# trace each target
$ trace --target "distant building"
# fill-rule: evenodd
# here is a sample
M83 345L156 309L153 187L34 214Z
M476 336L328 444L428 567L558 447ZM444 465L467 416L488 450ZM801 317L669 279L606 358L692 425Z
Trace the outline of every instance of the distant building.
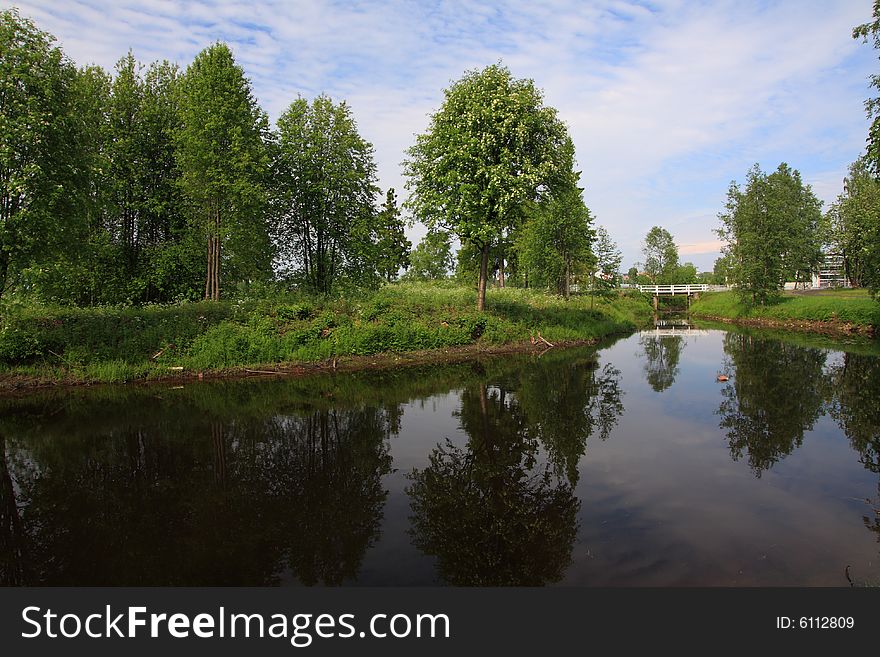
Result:
M812 288L851 287L849 280L847 279L844 264L844 257L840 254L825 254L823 261L817 272L814 272L812 279Z
M787 290L802 289L818 289L840 287L852 287L849 281L846 277L844 263L844 257L840 254L824 254L822 262L817 271L813 272L809 284L806 281L797 283L793 282L786 282L783 288Z

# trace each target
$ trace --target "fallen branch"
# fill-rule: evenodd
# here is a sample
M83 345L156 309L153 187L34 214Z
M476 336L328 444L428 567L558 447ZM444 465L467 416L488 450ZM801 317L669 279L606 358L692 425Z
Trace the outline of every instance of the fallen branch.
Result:
M61 360L62 362L63 367L64 367L69 370L72 367L70 363L61 355L51 350L47 350L49 353L55 356Z
M277 374L280 372L274 371L269 371L257 370L245 369L244 371L248 373L258 374L262 374L271 375Z
M541 336L540 332L537 332L537 338L549 347L554 347L555 345L551 343Z

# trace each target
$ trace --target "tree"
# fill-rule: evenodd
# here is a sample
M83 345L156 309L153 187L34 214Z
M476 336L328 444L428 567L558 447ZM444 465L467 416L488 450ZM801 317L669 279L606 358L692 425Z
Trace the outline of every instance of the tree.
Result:
M198 54L183 76L180 100L182 126L177 135L177 157L181 172L181 182L193 226L202 232L207 245L207 264L205 282L205 299L219 300L222 280L221 270L225 264L232 279L247 279L268 274L271 257L264 211L265 202L264 175L268 162L264 139L268 131L267 117L257 105L243 71L235 62L231 51L226 44L218 42Z
M827 214L829 229L828 241L832 252L842 255L846 276L853 286L869 286L875 295L880 291L880 184L870 172L867 159L861 158L850 166L849 174L844 183L844 191L831 206Z
M520 266L528 273L530 282L534 285L543 285L555 288L557 292L568 298L573 275L582 270L590 271L593 267L593 255L589 249L595 232L591 229L592 217L581 196L583 190L572 184L564 187L552 196L536 206L534 214L524 225L516 247Z
M678 266L678 250L670 232L658 226L653 226L646 236L642 250L645 256L645 270L654 284L661 283L671 283Z
M867 139L866 166L876 176L880 176L880 97L865 100L865 107L867 115L871 122ZM862 40L866 44L870 38L875 49L880 49L880 0L874 0L872 13L873 21L856 26L852 33L853 38ZM869 77L871 87L880 90L880 75L872 73Z
M783 272L785 279L805 286L822 261L822 217L821 208L822 202L817 199L808 185L804 185L797 170L793 170L785 163L781 163L775 172L769 175L770 190L768 211L777 216L785 232L785 241L783 251Z
M717 285L727 285L731 274L732 263L729 255L725 255L716 259L713 268L713 283Z
M696 283L698 278L697 268L693 263L687 262L677 267L673 276L672 283L684 285Z
M417 217L430 228L442 228L453 231L463 243L470 243L480 251L481 259L478 289L478 310L484 309L489 251L504 233L514 228L521 218L520 208L526 201L542 199L561 182L570 180L573 153L567 130L552 108L544 106L541 94L530 80L516 80L503 65L492 65L480 71L470 71L445 91L444 104L432 117L427 132L418 136L415 144L409 149L405 169L411 194L407 203Z
M622 259L622 254L617 245L604 227L600 226L595 229L595 240L592 246L592 251L595 257L596 267L594 273L594 288L598 279L607 287L615 287L619 284Z
M0 297L12 289L25 269L35 263L44 262L58 251L72 233L81 232L76 209L82 199L82 174L85 169L81 141L76 138L78 117L75 112L74 87L77 71L59 49L53 46L54 37L37 29L35 25L12 9L0 13L0 152Z
M726 242L723 252L730 262L729 275L742 297L754 303L763 304L776 295L786 280L805 282L810 272L821 260L820 243L821 202L817 200L809 186L802 183L799 173L783 163L768 177L756 163L749 171L744 191L734 181L729 188L725 212L718 214L723 226L717 231L722 240Z
M396 200L394 188L390 188L386 194L386 200L378 214L375 226L375 241L377 269L381 277L388 282L395 280L401 268L407 269L410 264L410 250L412 245L405 235L404 226Z
M438 280L446 277L453 262L451 251L451 239L449 233L437 229L428 231L410 255L410 268L406 277L417 280Z
M292 275L311 291L328 295L341 276L348 274L351 278L375 277L375 264L371 259L373 221L375 216L376 173L372 145L360 137L349 106L343 102L336 105L329 97L321 95L310 103L301 97L291 104L278 121L278 150L274 166L274 178L279 207L275 233L281 270ZM393 223L398 219L387 214L388 221Z

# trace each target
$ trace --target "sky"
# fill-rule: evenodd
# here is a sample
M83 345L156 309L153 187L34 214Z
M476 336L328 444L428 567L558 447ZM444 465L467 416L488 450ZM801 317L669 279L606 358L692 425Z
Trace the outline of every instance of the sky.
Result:
M742 181L754 162L769 173L783 161L799 170L826 208L841 191L848 165L863 153L868 126L863 103L870 94L867 77L878 70L876 51L851 37L852 28L871 19L872 0L715 1L515 0L504 2L409 0L342 1L318 0L179 1L171 0L25 0L10 4L58 39L64 52L79 65L97 64L110 70L130 48L141 62L168 59L185 67L199 51L218 40L227 42L252 83L254 94L273 122L299 96L311 99L322 93L349 103L362 136L373 144L381 188L395 187L399 198L406 195L401 165L405 152L442 104L443 90L469 70L503 62L516 78L533 78L547 105L555 107L573 137L586 205L623 251L625 270L642 257L642 241L652 226L659 225L672 232L683 260L710 271L721 247L714 233L732 180ZM407 231L414 243L426 230L417 223Z

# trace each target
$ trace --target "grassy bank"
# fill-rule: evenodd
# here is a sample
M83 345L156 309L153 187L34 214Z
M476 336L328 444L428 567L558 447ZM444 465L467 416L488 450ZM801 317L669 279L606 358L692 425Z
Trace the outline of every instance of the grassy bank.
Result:
M650 305L639 295L596 301L592 310L589 298L564 299L532 290L508 289L489 291L486 312L476 312L476 292L465 288L419 284L396 284L355 299L325 301L303 297L131 308L96 308L6 307L0 329L0 384L8 388L25 384L115 382L183 376L197 372L217 373L242 368L259 368L294 363L312 363L352 357L446 349L474 345L488 348L526 342L537 333L550 342L584 342L632 329L650 319Z
M738 324L777 327L827 333L858 333L875 335L880 324L880 303L870 298L866 290L830 290L802 293L786 293L773 303L762 306L751 306L741 302L735 292L708 293L691 305L690 311L693 316L732 321Z

